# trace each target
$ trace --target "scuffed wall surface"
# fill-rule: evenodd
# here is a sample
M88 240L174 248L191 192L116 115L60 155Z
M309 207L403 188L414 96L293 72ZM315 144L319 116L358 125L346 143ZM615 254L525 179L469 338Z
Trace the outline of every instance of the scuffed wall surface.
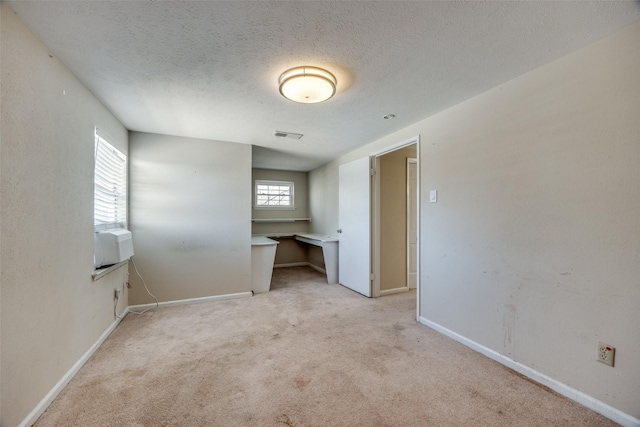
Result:
M640 205L640 23L610 37L346 155L310 173L311 215L322 220L314 223L314 232L329 233L337 227L337 166L420 134L421 219L421 316L534 369L634 417L640 418L638 399L640 338L638 334L640 297L640 222L637 215ZM615 369L596 362L596 342L603 341L617 348ZM438 204L427 203L430 189L438 189Z
M640 66L640 24L532 72L425 121L422 157L422 190L438 189L438 204L430 204L422 197L422 261L425 290L421 295L422 316L634 416L640 417L638 399L640 339L638 334L640 295L640 222L634 213L640 210ZM603 341L617 347L616 367L612 369L596 362L596 342Z
M115 144L126 153L128 136L126 131L118 121L35 36L6 5L2 5L1 42L1 192L2 198L1 235L1 352L0 363L2 399L0 425L11 426L19 424L113 322L113 287L121 287L126 277L126 266L107 278L93 283L93 185L94 127L98 126L111 136ZM120 298L126 307L126 292Z

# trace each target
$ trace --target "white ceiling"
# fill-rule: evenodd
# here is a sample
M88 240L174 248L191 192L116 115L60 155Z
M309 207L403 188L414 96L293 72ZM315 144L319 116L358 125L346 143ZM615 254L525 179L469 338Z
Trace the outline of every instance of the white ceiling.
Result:
M640 8L635 1L480 2L438 1L267 1L248 2L180 1L10 1L6 3L130 130L254 144L254 167L307 171L344 153L436 113L635 23L640 21ZM321 66L333 72L338 80L337 95L328 101L313 105L295 104L280 96L276 81L282 72L297 65ZM305 134L301 140L275 138L275 130ZM386 113L395 113L396 119L383 120Z

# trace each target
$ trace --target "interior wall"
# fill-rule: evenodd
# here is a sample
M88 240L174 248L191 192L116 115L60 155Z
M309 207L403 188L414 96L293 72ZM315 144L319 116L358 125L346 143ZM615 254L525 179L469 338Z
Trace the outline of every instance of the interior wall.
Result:
M275 267L288 267L294 264L310 264L321 269L325 270L324 255L321 247L297 241L292 237L271 237L279 242L276 252L274 264Z
M279 241L276 251L274 265L281 267L288 266L291 264L304 263L308 262L308 251L306 246L309 245L302 244L290 237L274 237L275 240Z
M133 237L136 264L152 293L162 302L251 291L251 145L135 132L131 132L129 172L130 188L130 227ZM131 274L130 304L153 303L138 277Z
M407 286L407 165L407 158L417 158L417 147L414 145L391 152L380 157L380 163L378 172L380 176L380 287L381 291L399 288Z
M310 172L310 189L314 232L329 233L338 228L337 165L421 134L420 182L421 194L421 289L420 316L548 376L636 418L640 418L638 400L640 337L637 332L640 321L640 240L640 224L635 213L640 211L640 50L640 23L623 31L377 141ZM613 369L596 361L596 344L599 340L616 347L616 365ZM427 203L430 189L438 189L438 203ZM325 208L316 212L321 198Z
M313 245L307 245L307 259L310 264L323 270L326 270L326 266L324 260L324 253L322 247L317 246Z
M309 186L309 207L312 223L310 224L311 232L333 236L337 236L339 227L338 214L338 165L348 161L343 159L350 154L347 155L313 170L308 172ZM349 159L353 160L370 154L365 148L362 155L358 156L358 152Z
M0 181L2 200L0 231L2 238L0 250L1 274L0 338L2 342L0 360L0 388L2 392L0 426L17 426L113 323L114 288L121 288L126 281L127 266L93 283L93 205L94 127L98 126L108 134L119 149L127 153L128 136L123 126L75 77L17 17L7 5L1 5L0 67L1 101L1 151ZM127 292L121 295L120 310L127 306Z
M308 181L308 173L304 172L262 169L254 168L252 170L251 193L252 219L282 219L305 218L309 218ZM294 199L295 209L256 209L253 205L255 198L255 180L263 180L286 181L294 183ZM307 232L309 231L310 226L308 221L298 221L294 222L270 222L264 223L252 222L252 234L263 234Z

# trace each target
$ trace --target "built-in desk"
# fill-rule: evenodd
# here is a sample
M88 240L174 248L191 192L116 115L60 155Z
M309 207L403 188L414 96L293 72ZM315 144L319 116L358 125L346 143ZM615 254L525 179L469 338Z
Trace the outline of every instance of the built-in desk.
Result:
M300 233L293 236L295 240L322 248L326 274L328 283L333 284L338 283L338 247L339 239L334 237L312 233Z
M278 241L262 236L252 236L251 262L252 291L255 293L269 292L272 275L276 250L276 246L278 245Z
M328 284L334 284L338 283L338 250L339 238L313 233L270 233L261 235L261 237L282 238L292 238L296 241L304 244L316 246L322 248L324 264L324 271L327 277ZM321 272L320 268L308 262L305 262L301 265L309 265Z

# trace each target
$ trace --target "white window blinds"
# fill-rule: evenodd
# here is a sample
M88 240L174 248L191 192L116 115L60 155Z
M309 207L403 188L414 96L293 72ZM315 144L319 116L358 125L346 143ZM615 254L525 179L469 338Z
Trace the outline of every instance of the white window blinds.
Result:
M95 135L95 163L94 186L94 226L96 231L117 228L127 228L127 161L126 156L110 144L106 135L96 128Z

